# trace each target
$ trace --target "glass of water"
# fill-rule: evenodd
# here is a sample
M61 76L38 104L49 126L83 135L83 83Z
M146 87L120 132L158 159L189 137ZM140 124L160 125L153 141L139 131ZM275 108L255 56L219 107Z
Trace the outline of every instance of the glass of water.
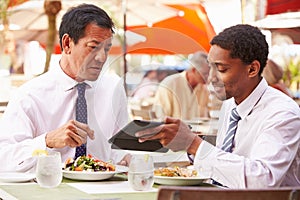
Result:
M128 180L131 187L135 190L141 191L150 190L152 187L154 183L154 168L153 159L149 154L145 154L141 155L142 154L138 154L136 155L132 155L132 157L129 165L128 176Z
M42 187L47 188L51 188L56 187L61 183L62 179L62 169L61 156L60 152L50 152L46 155L39 155L38 157L36 169L36 175L37 183Z

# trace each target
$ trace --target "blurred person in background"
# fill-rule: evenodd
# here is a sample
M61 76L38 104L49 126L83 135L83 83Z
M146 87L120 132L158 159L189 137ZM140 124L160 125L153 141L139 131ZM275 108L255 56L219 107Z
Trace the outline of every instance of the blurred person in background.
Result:
M284 74L282 67L281 67L272 60L270 58L267 62L267 64L263 71L262 76L265 78L269 85L279 90L292 98L293 98L292 92L289 89L284 83L282 79L283 77L283 72Z
M209 69L207 61L207 55L203 52L195 52L189 60L190 65L186 70L180 73L175 74L168 76L160 83L155 95L153 106L153 110L156 114L157 118L163 118L164 116L168 116L188 120L201 117L209 117L209 110L208 106L209 102L209 92L206 84L207 78L209 74Z
M67 11L63 17L59 30L60 43L62 50L62 55L57 67L27 82L18 88L16 95L10 100L4 114L1 119L0 144L0 160L4 163L0 167L1 172L15 171L19 172L34 171L36 163L36 158L32 156L33 152L38 149L50 151L57 151L61 153L63 163L70 158L76 159L75 154L77 147L85 146L86 150L83 155L91 155L104 161L112 160L113 163L119 162L124 156L113 150L107 140L128 123L127 99L120 77L107 73L103 70L112 42L114 23L104 10L91 4L82 4ZM80 120L75 113L79 110L75 108L79 85L85 86L85 99L87 106L87 123ZM123 165L127 162L123 160Z
M154 97L157 88L158 82L158 75L157 70L148 70L144 75L141 81L133 92L131 96L135 99L137 100L141 100L149 98Z

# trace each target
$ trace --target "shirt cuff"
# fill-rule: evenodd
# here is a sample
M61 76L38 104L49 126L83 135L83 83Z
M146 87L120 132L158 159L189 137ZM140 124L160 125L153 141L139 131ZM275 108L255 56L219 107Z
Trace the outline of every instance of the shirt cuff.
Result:
M214 162L215 157L213 152L215 151L215 147L211 144L203 140L199 146L194 158L194 166L197 171L198 171L200 177L201 176L204 178L212 178L213 174L212 175Z
M194 166L197 170L200 176L202 175L208 178L211 178L225 186L239 188L245 188L244 162L244 158L234 154L223 151L220 149L205 141L200 144L195 157L194 162Z

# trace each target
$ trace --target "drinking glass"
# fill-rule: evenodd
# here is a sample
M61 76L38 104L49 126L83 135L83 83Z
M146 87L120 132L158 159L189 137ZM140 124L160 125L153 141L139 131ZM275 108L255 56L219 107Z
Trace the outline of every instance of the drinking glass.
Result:
M38 157L36 171L36 175L37 183L42 187L47 188L51 188L56 187L61 183L62 179L62 171L61 156L60 152L50 152L46 155L39 155Z
M132 155L132 157L129 165L128 176L128 180L131 187L135 190L141 191L150 190L152 187L154 183L154 168L153 159L150 155L146 154L140 155L142 154L137 154L139 155Z

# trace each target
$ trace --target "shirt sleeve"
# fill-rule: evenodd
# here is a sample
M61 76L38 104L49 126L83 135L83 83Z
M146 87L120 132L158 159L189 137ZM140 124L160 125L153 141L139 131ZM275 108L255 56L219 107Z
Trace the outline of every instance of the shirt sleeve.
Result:
M2 116L0 124L1 129L0 134L0 159L2 163L6 163L0 165L0 171L3 172L15 171L20 172L32 171L35 169L36 159L32 155L33 151L37 149L46 149L45 138L46 133L41 135L37 137L34 137L34 130L30 121L23 108L20 104L17 104L12 101L9 104L4 115Z
M298 116L285 114L284 117L288 120L273 120L276 119L283 119L281 115L277 112L277 116L271 119L265 121L266 126L260 130L260 134L250 134L243 137L249 137L243 147L232 153L228 153L204 141L200 145L196 154L194 162L196 167L200 173L204 173L216 181L231 188L256 188L279 187L289 173L290 177L293 173L297 173L298 169L292 167L298 167L298 165L293 162L297 162L297 154L300 142L299 141L299 130L300 128ZM293 175L297 177L299 175L295 174Z
M209 177L222 184L226 186L232 186L231 183L236 184L232 187L239 188L243 188L245 184L245 181L243 177L235 176L230 172L234 171L236 175L237 174L244 174L244 166L242 157L229 153L225 152L205 141L202 141L195 156L194 162L195 168L199 171L200 176Z

